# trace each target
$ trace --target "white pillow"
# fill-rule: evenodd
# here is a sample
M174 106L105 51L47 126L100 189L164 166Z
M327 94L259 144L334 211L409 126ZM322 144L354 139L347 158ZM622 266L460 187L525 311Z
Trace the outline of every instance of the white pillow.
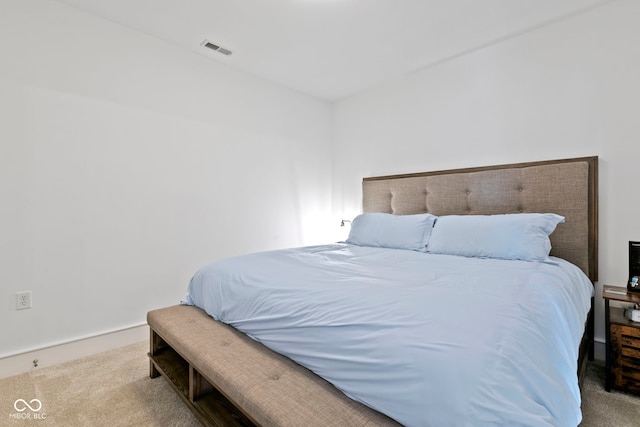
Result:
M436 217L430 214L402 215L395 215L383 213L368 213L359 215L353 220L349 236L346 242L353 245L405 249L425 252L433 226Z
M548 236L553 232L558 224L564 222L564 217L549 213L524 213L522 214L488 215L455 215L438 217L427 247L427 252L432 253L458 255L470 257L480 257L525 260L546 260L552 247Z

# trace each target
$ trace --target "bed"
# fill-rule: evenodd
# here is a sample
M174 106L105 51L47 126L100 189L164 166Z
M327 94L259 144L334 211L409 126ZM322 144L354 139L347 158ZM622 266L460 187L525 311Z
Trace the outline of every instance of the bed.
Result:
M221 260L201 268L192 278L184 304L148 312L151 330L151 377L163 374L205 425L577 425L581 421L579 379L586 359L592 356L593 330L593 281L597 280L597 156L415 174L367 178L363 179L363 214L355 219L347 242L266 252ZM490 234L468 238L477 228Z

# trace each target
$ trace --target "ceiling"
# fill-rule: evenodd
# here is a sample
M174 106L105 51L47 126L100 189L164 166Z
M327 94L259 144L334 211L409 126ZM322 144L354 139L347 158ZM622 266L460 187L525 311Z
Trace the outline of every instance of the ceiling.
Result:
M481 48L504 39L572 16L611 0L181 0L56 0L166 41L232 67L328 101L335 101L417 70ZM232 55L226 56L200 46L205 39L232 51Z

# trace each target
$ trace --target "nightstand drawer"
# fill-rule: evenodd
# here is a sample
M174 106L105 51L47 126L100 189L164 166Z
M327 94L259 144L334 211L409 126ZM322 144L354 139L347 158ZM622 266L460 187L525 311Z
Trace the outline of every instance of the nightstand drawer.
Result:
M611 365L612 385L617 388L629 391L636 393L640 393L640 329L633 327L616 324L610 324L611 354Z
M616 351L619 355L640 359L640 329L632 327L615 324L611 324L610 327L612 350Z
M622 325L611 325L613 326L617 326L622 329L621 330L622 335L632 340L635 340L636 344L640 341L640 328L639 330L640 325L639 323L637 327L624 326ZM640 348L640 346L637 347Z
M637 358L640 362L640 347L638 347L638 340L627 340L623 338L621 352L622 356L632 358Z
M635 369L627 367L626 364L616 365L612 370L612 386L615 388L634 393L640 393L640 369Z

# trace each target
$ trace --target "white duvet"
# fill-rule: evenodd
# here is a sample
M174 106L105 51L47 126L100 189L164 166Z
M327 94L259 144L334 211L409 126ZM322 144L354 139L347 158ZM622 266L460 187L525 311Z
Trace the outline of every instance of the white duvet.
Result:
M578 350L594 286L577 267L556 257L540 262L469 258L408 251L336 244L257 253L218 261L200 269L190 281L186 303L200 307L216 319L229 324L325 378L349 396L408 426L577 426L581 420L577 367Z

